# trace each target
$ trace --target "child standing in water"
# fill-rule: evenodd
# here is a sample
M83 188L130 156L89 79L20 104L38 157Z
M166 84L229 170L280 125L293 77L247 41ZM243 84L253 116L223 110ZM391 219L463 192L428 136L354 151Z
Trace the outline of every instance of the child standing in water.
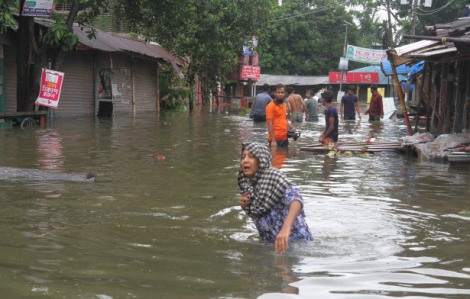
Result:
M264 145L257 143L243 143L240 167L238 178L238 185L242 191L242 195L240 199L240 205L245 212L252 218L257 228L261 238L266 241L275 242L275 251L284 254L289 245L289 241L304 239L305 240L313 240L313 237L308 227L303 209L303 199L298 190L290 183L285 175L279 170L271 165L271 154L269 149Z

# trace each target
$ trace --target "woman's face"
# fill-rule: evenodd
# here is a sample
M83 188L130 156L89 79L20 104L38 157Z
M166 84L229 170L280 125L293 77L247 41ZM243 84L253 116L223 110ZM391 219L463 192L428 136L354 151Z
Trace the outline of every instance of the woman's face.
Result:
M255 176L256 172L258 171L260 162L258 158L247 150L248 149L244 149L242 155L241 160L241 164L242 170L245 175L252 180Z

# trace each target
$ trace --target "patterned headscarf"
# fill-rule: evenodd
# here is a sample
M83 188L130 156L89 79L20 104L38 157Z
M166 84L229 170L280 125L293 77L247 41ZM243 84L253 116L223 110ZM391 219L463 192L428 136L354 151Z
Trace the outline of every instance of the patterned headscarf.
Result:
M265 216L277 204L284 200L285 192L286 188L291 185L286 176L279 170L271 165L271 153L267 146L259 143L242 143L242 154L244 149L246 149L260 160L259 168L252 182L243 172L241 164L238 176L238 185L242 192L242 194L248 191L252 203L246 206L245 211L248 215L258 218Z

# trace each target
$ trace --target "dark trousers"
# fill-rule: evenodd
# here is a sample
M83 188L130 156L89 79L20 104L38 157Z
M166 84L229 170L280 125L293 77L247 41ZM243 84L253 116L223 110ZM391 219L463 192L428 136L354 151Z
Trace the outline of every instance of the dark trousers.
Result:
M254 121L257 122L266 122L266 115L254 115Z
M289 139L284 139L286 140L277 140L276 142L278 147L287 147L289 143L288 140ZM272 146L271 145L271 144L268 139L268 147Z
M355 115L344 115L344 120L355 120Z

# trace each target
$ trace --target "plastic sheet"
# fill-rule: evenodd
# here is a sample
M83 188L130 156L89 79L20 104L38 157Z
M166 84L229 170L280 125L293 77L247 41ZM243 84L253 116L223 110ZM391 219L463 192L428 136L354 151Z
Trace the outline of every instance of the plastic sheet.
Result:
M433 134L427 133L419 133L412 136L406 137L403 138L403 145L410 145L414 148L421 160L435 160L445 159L452 151L450 150L462 145L470 144L470 133L448 134L443 134L439 136L432 141L426 141L431 139Z

